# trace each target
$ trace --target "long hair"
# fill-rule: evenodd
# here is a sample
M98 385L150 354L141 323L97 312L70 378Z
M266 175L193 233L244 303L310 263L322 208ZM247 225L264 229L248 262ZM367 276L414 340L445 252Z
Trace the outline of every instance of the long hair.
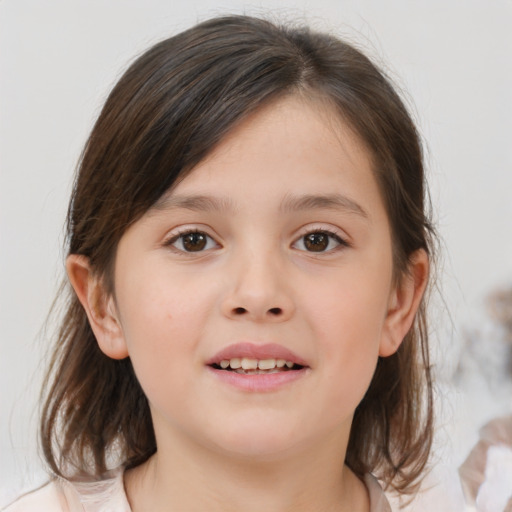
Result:
M412 254L420 248L432 254L433 230L424 207L426 193L421 142L407 109L383 73L361 52L335 37L302 28L281 27L264 20L242 15L212 19L155 45L133 63L112 90L91 133L81 157L69 207L67 223L67 253L87 256L94 272L101 277L108 292L113 293L113 268L117 246L126 229L135 222L170 188L201 162L234 127L254 111L284 96L294 94L326 100L332 111L350 125L367 147L391 225L395 279L402 278ZM112 457L131 468L145 461L157 450L148 403L136 378L129 358L121 361L108 358L99 349L83 309L68 284L65 311L46 382L41 427L42 451L52 471L59 476L78 472L98 476L106 470ZM395 354L379 360L371 385L355 413L345 461L360 476L370 471L400 492L410 491L424 470L431 446L433 427L432 396L425 303L421 304L412 328Z

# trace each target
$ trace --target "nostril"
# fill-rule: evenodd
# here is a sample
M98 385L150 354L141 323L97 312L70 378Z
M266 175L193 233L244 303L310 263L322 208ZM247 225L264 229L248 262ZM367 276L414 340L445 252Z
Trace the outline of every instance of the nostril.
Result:
M243 307L236 307L231 310L232 312L231 314L235 316L242 316L250 313L250 308L249 310ZM283 315L283 311L282 308L278 307L274 307L267 310L267 314L271 316L279 316Z

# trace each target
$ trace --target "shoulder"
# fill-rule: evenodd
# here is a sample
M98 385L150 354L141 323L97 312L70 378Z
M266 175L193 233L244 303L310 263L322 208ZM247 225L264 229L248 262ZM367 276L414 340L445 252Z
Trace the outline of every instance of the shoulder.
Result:
M39 512L44 510L46 512L55 512L68 511L68 508L60 486L55 482L50 482L42 487L26 494L17 499L16 501L3 510L3 512Z
M379 483L375 477L369 473L364 476L364 482L368 491L370 502L370 512L392 512L391 507Z
M42 487L23 496L6 508L3 512L101 512L105 511L130 512L130 507L124 489L123 469L119 468L106 474L102 479L95 481L70 481L62 479L57 479Z

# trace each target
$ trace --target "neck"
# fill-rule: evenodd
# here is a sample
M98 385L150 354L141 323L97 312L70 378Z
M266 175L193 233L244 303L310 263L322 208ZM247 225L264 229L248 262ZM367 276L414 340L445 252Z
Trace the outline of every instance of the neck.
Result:
M133 512L148 510L159 512L179 510L220 512L253 511L285 512L320 511L324 512L364 511L369 510L368 496L364 485L343 463L345 452L342 440L332 439L308 449L298 449L292 454L268 456L256 459L218 452L193 445L185 439L177 440L160 444L157 453L144 464L128 472L125 477L125 485Z

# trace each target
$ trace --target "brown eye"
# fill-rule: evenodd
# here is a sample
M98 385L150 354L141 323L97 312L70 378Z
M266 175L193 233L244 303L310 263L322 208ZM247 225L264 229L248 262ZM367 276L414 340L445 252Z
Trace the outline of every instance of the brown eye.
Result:
M189 233L183 236L183 246L186 251L192 252L199 251L203 250L206 246L207 241L206 236L202 233Z
M329 245L329 236L325 233L319 232L311 233L305 236L304 237L304 244L305 248L309 251L316 252L322 252L326 250Z
M203 232L195 231L191 231L179 235L170 240L168 244L178 250L184 252L200 252L215 247L217 244L210 236Z
M293 248L303 251L321 253L334 251L342 246L345 247L349 245L339 236L337 234L326 231L313 231L301 237L293 244Z

